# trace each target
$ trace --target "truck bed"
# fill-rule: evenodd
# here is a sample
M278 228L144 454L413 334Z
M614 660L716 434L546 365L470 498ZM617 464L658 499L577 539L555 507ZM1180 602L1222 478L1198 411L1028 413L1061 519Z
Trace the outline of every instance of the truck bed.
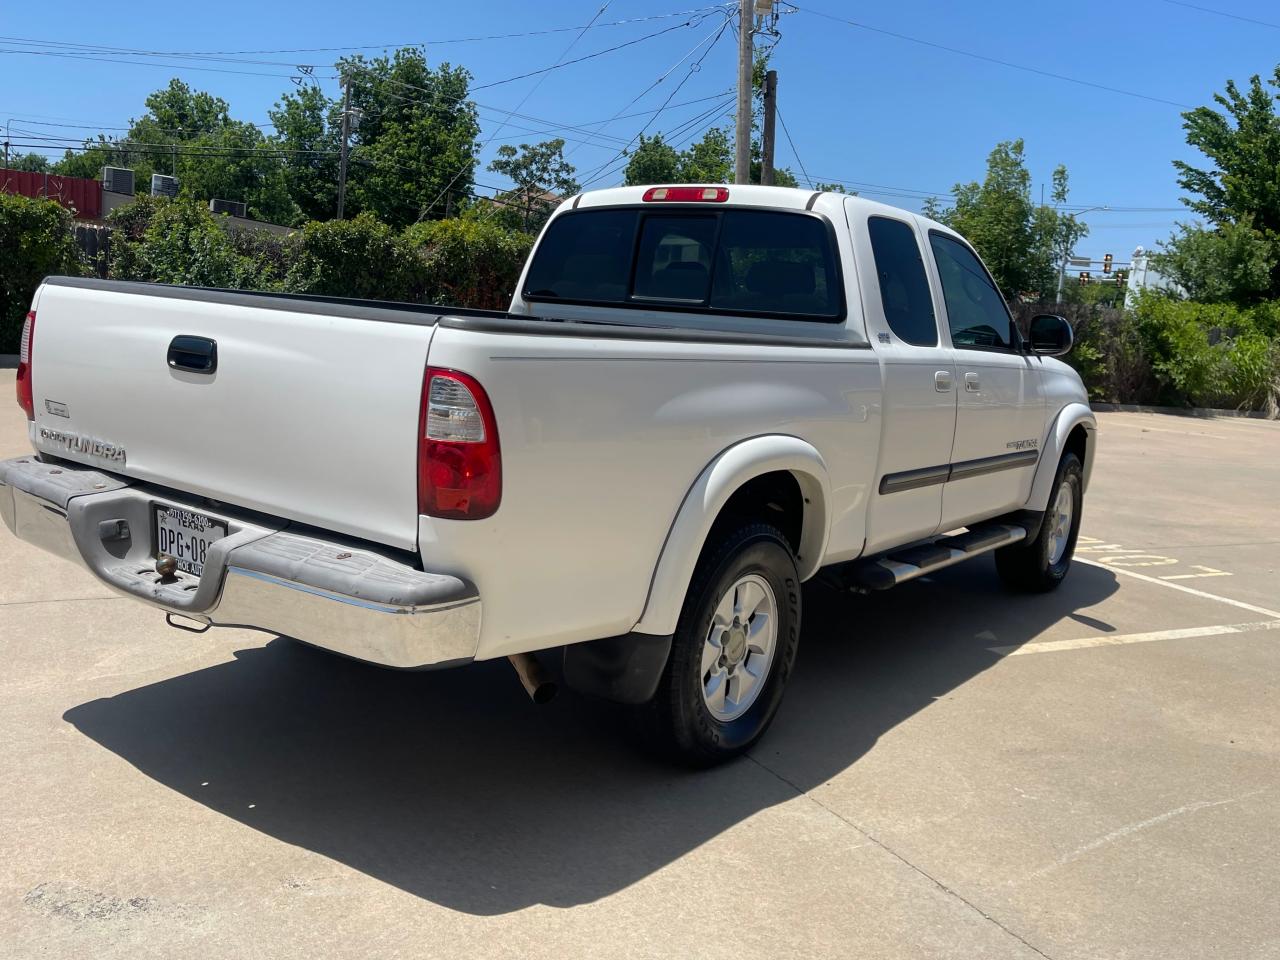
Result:
M223 502L404 549L417 545L416 450L422 379L428 348L440 317L449 314L500 319L504 313L385 302L56 277L47 280L37 296L36 393L41 399L32 428L34 444L42 452ZM195 337L216 343L216 370L206 373L175 368L167 358L175 337Z

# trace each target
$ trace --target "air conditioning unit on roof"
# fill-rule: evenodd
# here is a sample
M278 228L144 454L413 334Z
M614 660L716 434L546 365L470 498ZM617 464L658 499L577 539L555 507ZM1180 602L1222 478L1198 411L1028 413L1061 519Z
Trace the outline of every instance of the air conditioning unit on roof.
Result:
M176 197L178 193L179 183L176 177L167 175L153 174L151 178L151 192L152 196L157 196Z
M211 199L209 202L209 208L212 213L217 214L225 214L240 218L247 218L247 205L243 202L238 202L220 199Z
M134 195L134 170L127 168L105 166L102 170L101 178L104 190L115 193L130 195Z

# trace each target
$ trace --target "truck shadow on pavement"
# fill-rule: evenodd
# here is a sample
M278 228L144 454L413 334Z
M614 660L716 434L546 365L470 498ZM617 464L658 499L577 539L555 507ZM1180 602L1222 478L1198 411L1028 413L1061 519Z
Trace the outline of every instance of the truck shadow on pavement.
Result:
M591 902L635 883L767 807L787 801L849 768L886 732L999 661L989 646L1024 644L1058 621L1097 604L1118 589L1112 572L1078 563L1059 592L1034 598L1004 593L989 558L869 598L845 597L819 585L809 588L799 661L779 717L751 759L705 773L682 772L641 756L619 738L610 708L567 693L543 708L530 705L507 664L501 661L445 672L399 673L355 663L281 639L239 651L227 662L74 707L63 715L75 728L160 783L256 830L320 854L442 906L477 915L501 914L537 904L565 907Z

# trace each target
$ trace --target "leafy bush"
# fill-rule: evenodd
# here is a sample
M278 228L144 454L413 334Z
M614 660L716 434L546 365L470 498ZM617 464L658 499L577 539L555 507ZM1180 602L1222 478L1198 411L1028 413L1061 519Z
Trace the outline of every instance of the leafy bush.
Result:
M0 193L0 353L13 353L18 351L22 325L36 288L46 276L59 274L82 275L87 272L87 261L73 238L70 214L55 201Z
M428 303L455 305L478 308L505 309L508 305L532 243L532 236L472 217L415 224L405 231L404 240L416 259L416 298Z
M388 226L366 212L353 219L308 223L296 239L284 284L290 292L389 300L412 300L415 290L413 258L406 243Z
M1072 324L1075 337L1074 349L1063 359L1080 374L1091 399L1107 402L1152 403L1157 401L1159 389L1135 316L1125 310L1083 303L1060 303L1044 301L1035 303L1020 303L1013 306L1021 330L1027 331L1031 317L1045 313L1062 315Z
M108 220L114 228L111 248L110 271L114 279L216 287L253 286L252 262L237 252L228 234L204 206L192 201L145 197L128 206L113 212Z
M1269 303L1246 309L1223 303L1210 304L1182 301L1159 295L1146 294L1139 297L1134 308L1138 327L1161 389L1161 402L1180 405L1274 410L1280 383L1280 347L1274 335L1277 313L1276 304Z

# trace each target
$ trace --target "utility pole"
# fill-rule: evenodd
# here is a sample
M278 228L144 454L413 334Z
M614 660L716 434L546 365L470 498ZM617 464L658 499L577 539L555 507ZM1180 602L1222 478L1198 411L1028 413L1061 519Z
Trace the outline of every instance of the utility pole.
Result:
M750 141L752 110L752 92L754 1L750 0L739 0L739 34L737 108L735 139L735 162L734 181L738 184L750 184Z
M344 219L345 197L348 166L349 140L351 128L350 93L350 77L344 72L343 77L343 106L341 118L341 138L337 212L337 219Z
M776 114L777 74L776 70L770 70L765 73L763 93L764 109L762 144L762 162L760 182L764 185L774 185L775 118Z

